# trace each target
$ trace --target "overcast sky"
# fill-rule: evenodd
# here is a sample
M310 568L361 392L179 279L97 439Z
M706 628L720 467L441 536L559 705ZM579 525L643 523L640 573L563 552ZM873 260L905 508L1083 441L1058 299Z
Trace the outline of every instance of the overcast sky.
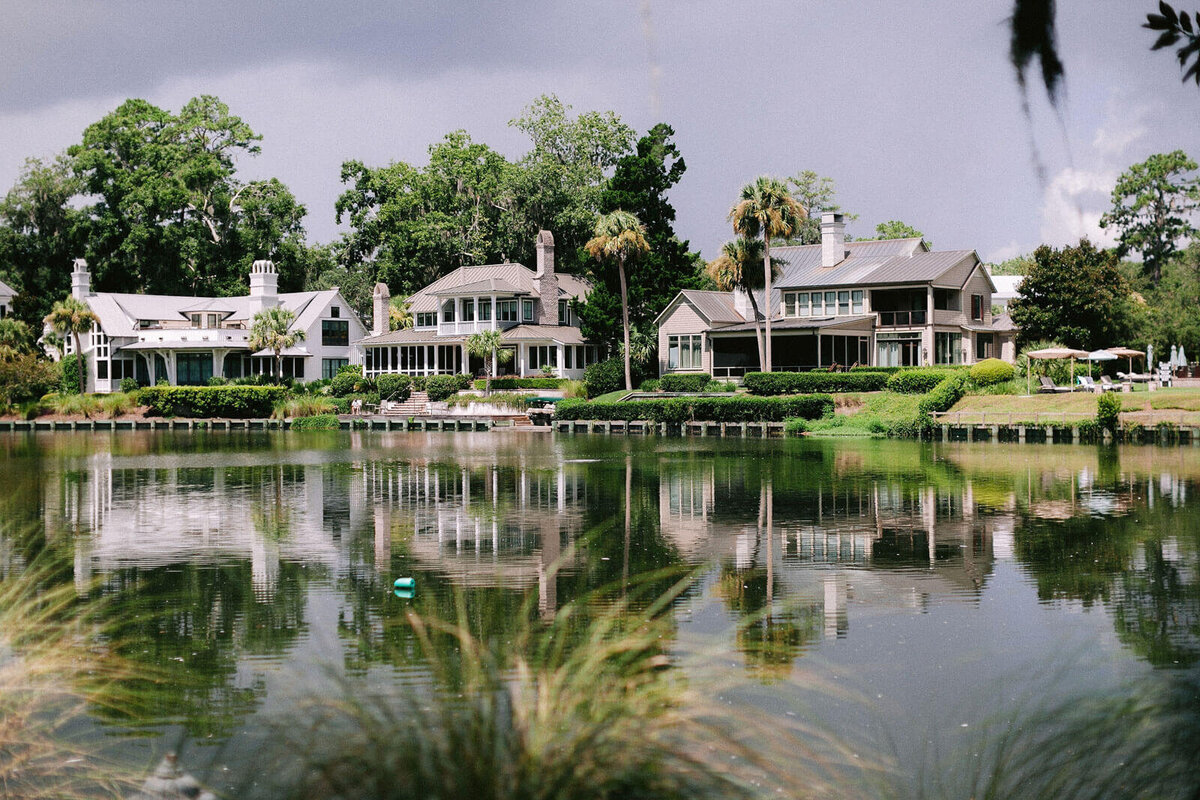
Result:
M133 96L175 111L196 94L216 94L263 136L262 155L239 164L245 177L279 176L308 208L309 240L329 241L338 235L333 212L342 160L425 162L427 146L458 127L513 158L525 151L528 141L506 124L539 94L554 93L577 110L614 110L640 133L661 120L672 124L689 171L673 192L678 232L710 257L730 234L726 216L740 186L760 173L787 177L807 168L835 179L842 207L860 216L850 235L867 236L878 222L898 218L922 230L938 249L975 248L985 260L1001 260L1045 243L1065 245L1085 234L1111 242L1096 224L1119 172L1153 153L1181 149L1200 158L1200 88L1182 85L1172 53L1148 51L1154 35L1139 27L1154 0L1059 0L1060 49L1068 72L1060 119L1035 86L1027 119L1006 55L1009 0L811 1L614 0L606 2L404 0L324 1L4 0L6 23L0 31L0 192L14 184L26 156L51 156L81 139L82 129Z

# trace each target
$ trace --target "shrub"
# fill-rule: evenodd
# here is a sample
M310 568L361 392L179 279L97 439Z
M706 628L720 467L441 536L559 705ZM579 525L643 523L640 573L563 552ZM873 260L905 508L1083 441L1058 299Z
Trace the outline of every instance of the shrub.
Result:
M376 380L376 384L380 397L398 402L406 401L411 394L412 384L412 378L406 375L396 374L381 374Z
M325 397L309 395L303 395L282 400L276 403L272 412L272 418L279 419L309 417L334 413L337 409L334 399Z
M749 373L745 376L744 384L750 393L763 396L820 392L845 392L878 391L883 389L888 380L888 376L882 373L860 372L842 372L836 373L815 371L798 373L778 372L767 373L757 372Z
M559 378L533 378L501 377L492 379L490 384L492 390L507 391L522 389L560 389L568 380ZM486 390L486 382L482 380L474 380L473 387L478 390Z
M290 429L295 430L336 430L340 429L340 422L337 416L333 414L320 414L311 416L304 416L293 419L290 425Z
M995 358L988 358L971 367L969 371L970 378L979 386L988 386L1012 380L1016 371L1014 367L1006 362Z
M426 380L426 390L430 401L442 401L461 390L467 388L471 385L471 375L430 375Z
M817 419L832 411L833 401L829 395L812 394L789 397L687 397L608 402L565 400L557 404L555 413L556 419L571 420L647 420L677 424L692 420L723 422L744 422L781 421L789 417Z
M584 381L589 399L590 398L625 388L623 359L618 358L611 358L596 362L586 367L584 373Z
M50 361L39 358L33 354L21 354L9 360L0 360L0 405L18 404L40 398L54 389L61 386L61 374L57 365Z
M103 395L99 396L99 406L101 411L105 416L112 417L116 417L130 412L137 403L131 395L122 392Z
M906 370L895 373L887 380L886 387L889 391L905 394L924 394L930 392L947 377L947 371L933 368L919 368Z
M732 381L724 382L713 380L706 384L701 391L708 393L733 393L737 391L737 384Z
M351 413L351 404L355 399L360 400L365 404L378 405L381 399L378 393L370 392L365 393L348 395L344 397L340 397L328 398L332 404L335 411L340 414L347 414Z
M137 391L139 387L139 385L136 379L132 377L124 377L120 383L120 388L123 393L130 394Z
M797 436L808 431L809 427L808 422L800 418L790 417L785 420L784 432L788 435Z
M921 401L918 405L918 414L924 423L932 423L932 414L948 411L965 393L967 382L967 376L959 372L946 377L943 373L943 380L936 385Z
M186 386L174 387L155 386L141 390L141 402L147 406L149 415L162 416L245 418L250 417L268 417L277 403L286 397L286 389L278 386L237 386L203 387Z
M1119 424L1119 417L1122 406L1121 398L1116 393L1102 392L1097 399L1097 412L1096 421L1101 430L1109 430L1115 437Z
M83 362L83 387L79 383L79 370L76 362L80 358L73 354L63 357L59 363L60 371L60 392L64 394L79 393L84 392L87 381L87 365L86 358Z
M535 399L532 395L527 394L508 392L495 392L489 395L483 396L472 394L456 394L447 398L448 405L458 407L466 407L474 403L484 403L499 407L525 411Z
M661 387L661 383L659 379L647 379L642 381L638 388L639 391L644 392L655 392L659 391Z
M231 381L221 376L214 376L209 377L207 384L209 386L221 386L228 385Z
M659 380L661 390L668 392L697 392L702 391L704 386L712 381L712 376L707 373L682 373L664 375Z
M343 397L353 393L362 393L374 389L373 382L364 377L361 365L343 365L330 383L330 393L337 397Z

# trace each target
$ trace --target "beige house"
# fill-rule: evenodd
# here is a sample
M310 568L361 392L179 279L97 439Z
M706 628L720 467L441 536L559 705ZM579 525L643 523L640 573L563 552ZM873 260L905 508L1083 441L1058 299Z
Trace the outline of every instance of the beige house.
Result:
M493 366L492 374L581 378L585 367L598 359L598 348L584 339L569 301L586 297L589 284L574 275L555 273L553 236L549 231L539 231L536 247L537 270L513 263L461 267L409 297L413 327L389 332L389 291L382 282L375 287L372 333L360 343L365 374L372 377L387 373L415 375L481 373L483 360L468 353L467 340L471 334L487 330L500 330L504 349L511 351L511 358Z
M783 262L783 275L774 283L769 305L772 322L773 368L779 371L797 371L838 365L915 366L938 364L968 364L990 357L1012 358L1011 340L1016 333L1010 325L997 326L991 308L995 286L974 250L933 251L919 238L855 242L846 242L842 215L829 213L822 215L822 244L772 248L772 255ZM683 290L659 316L659 373L702 371L719 378L737 378L760 368L752 306L747 293ZM766 299L761 291L755 295L761 314L768 313Z

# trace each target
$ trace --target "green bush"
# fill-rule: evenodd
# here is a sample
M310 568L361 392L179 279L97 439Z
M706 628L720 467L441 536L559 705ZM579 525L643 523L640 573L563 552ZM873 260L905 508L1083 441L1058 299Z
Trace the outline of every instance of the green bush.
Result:
M426 390L430 401L442 401L462 390L471 386L472 380L471 375L430 375L426 380Z
M120 388L123 393L131 394L137 391L139 387L139 385L136 379L132 377L124 377L120 383Z
M781 421L789 417L817 419L832 411L834 402L829 395L810 394L787 397L684 397L610 402L598 401L564 400L556 405L555 418L563 420L646 420L676 424L693 420L723 422L746 422Z
M209 377L207 384L209 386L220 386L229 385L230 381L222 376L214 376Z
M154 416L249 418L265 418L270 416L276 403L286 398L286 388L277 386L237 386L203 387L190 386L172 387L155 386L140 390L140 401L148 407L148 413Z
M819 392L849 392L878 391L883 389L888 379L886 374L865 372L840 372L836 373L811 371L798 373L784 372L774 372L768 373L756 372L748 373L744 379L744 385L751 394L765 396Z
M380 401L380 395L376 392L367 392L365 393L353 394L342 397L329 398L333 404L337 413L342 414L347 414L351 413L351 402L357 399L361 400L363 404L378 405Z
M0 360L0 405L18 404L38 399L61 386L61 374L57 365L50 361L39 358L33 354L26 353L7 360Z
M647 379L642 381L638 388L639 391L644 392L656 392L660 390L661 386L660 380L656 379Z
M611 358L596 362L586 367L584 373L584 381L588 397L591 398L625 388L623 359L618 358Z
M808 421L794 417L790 417L785 420L784 432L788 435L797 436L803 433L807 432L809 428Z
M1119 424L1119 417L1122 407L1122 399L1114 392L1102 392L1097 399L1097 412L1096 421L1100 428L1112 432L1115 437Z
M990 358L979 362L971 367L969 371L970 378L979 386L988 386L1012 380L1015 375L1016 369L1010 364L997 358Z
M932 414L948 411L965 394L968 379L965 374L959 372L946 376L943 372L943 380L936 385L918 404L918 415L924 422L932 423Z
M707 373L681 373L663 375L659 380L661 391L670 392L697 392L702 391L705 385L712 381L712 376Z
M343 365L330 382L330 393L337 397L344 397L353 393L361 393L370 391L374 389L374 383L363 375L362 365Z
M63 357L59 363L60 371L60 394L77 394L84 391L87 381L87 365L86 358L83 362L83 387L79 383L79 373L77 364L78 356L73 354Z
M733 393L737 391L737 384L732 381L725 382L713 380L706 384L701 391L708 393Z
M555 378L532 378L503 377L491 379L491 390L508 391L523 389L544 389L553 390L560 389L567 379ZM483 391L486 387L486 382L482 380L475 380L473 384L475 389Z
M399 402L407 400L411 393L412 385L412 378L408 375L384 373L378 376L375 381L378 392L381 398Z
M341 427L338 417L333 414L323 414L319 415L300 417L293 419L290 425L290 430L337 430Z
M947 370L932 368L918 368L905 370L892 374L886 384L886 389L893 392L905 394L924 394L930 392L947 377Z
M873 373L875 372L888 374L892 374L907 368L899 366L877 366L857 365L850 368L850 372L864 372Z

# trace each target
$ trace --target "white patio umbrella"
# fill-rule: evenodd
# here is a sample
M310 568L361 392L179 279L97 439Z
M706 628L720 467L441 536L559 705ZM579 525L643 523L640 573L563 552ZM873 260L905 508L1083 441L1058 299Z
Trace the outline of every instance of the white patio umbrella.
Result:
M1172 369L1178 366L1178 351L1176 345L1171 345L1169 360L1169 364Z
M1181 344L1178 351L1179 367L1188 367L1188 362L1185 353L1184 348Z
M1088 357L1088 352L1064 347L1059 347L1026 352L1026 357L1033 359L1045 360L1071 358L1071 387L1074 388L1075 372L1075 360ZM1027 369L1027 393L1031 394L1031 371Z
M1114 347L1105 349L1117 357L1125 357L1129 359L1129 372L1132 373L1132 359L1135 357L1141 358L1145 355L1143 352L1123 347Z

